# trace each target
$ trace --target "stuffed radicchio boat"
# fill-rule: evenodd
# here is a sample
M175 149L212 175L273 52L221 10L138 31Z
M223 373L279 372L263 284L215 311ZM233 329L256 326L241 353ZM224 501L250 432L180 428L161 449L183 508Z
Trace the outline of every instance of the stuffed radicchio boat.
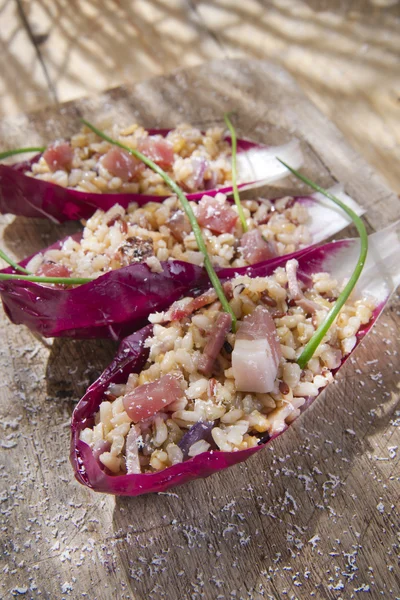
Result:
M68 141L59 140L29 161L10 165L0 164L0 212L32 217L46 217L56 222L89 218L98 208L107 211L117 202L126 209L132 201L141 205L151 200L157 202L170 195L170 191L160 176L124 149L112 145L85 126ZM229 194L232 190L231 169L231 138L224 136L224 128L214 127L203 132L189 125L180 125L175 129L147 130L137 124L124 128L115 126L107 130L117 141L134 150L138 150L158 165L175 181L179 184L192 200L200 198L206 192L213 197L218 191ZM274 158L279 156L296 168L302 164L302 155L299 143L295 140L279 147L269 147L246 140L238 140L238 187L242 189L272 182L288 175L288 170Z
M124 340L113 363L89 389L74 411L72 422L71 459L78 481L98 491L116 494L133 495L161 491L198 477L204 477L246 459L284 431L311 403L332 380L335 373L375 322L389 296L400 280L398 253L400 223L370 238L370 254L357 287L312 357L302 369L296 361L318 326L331 308L357 260L359 240L346 240L312 249L291 259L280 259L279 266L257 265L249 275L239 276L225 283L225 290L238 321L236 334L231 331L231 315L222 311L213 290L195 298L188 298L175 304L165 313L150 316L152 324Z
M150 202L140 207L134 202L126 210L118 204L106 211L98 210L87 222L82 235L71 237L21 263L31 273L46 277L87 278L95 280L78 287L66 289L23 280L0 281L0 292L6 312L14 323L24 324L34 331L46 336L99 337L123 337L143 325L151 312L163 310L191 289L205 289L210 282L203 268L204 257L199 251L191 226L175 196L160 203ZM299 198L287 197L273 201L260 199L241 202L249 231L243 234L236 206L229 203L225 195L218 193L215 197L205 196L197 203L192 203L211 261L222 278L232 277L236 273L244 273L247 267L270 260L320 242L348 225L350 219L320 194ZM359 206L336 185L332 191L358 214L362 212ZM17 273L10 267L5 273Z

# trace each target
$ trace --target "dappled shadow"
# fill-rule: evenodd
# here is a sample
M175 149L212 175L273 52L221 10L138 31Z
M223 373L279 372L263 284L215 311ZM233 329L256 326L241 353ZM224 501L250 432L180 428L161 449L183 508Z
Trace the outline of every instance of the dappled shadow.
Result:
M384 175L394 189L400 189L399 179L393 166L399 157L398 99L396 91L400 50L398 31L400 15L400 5L381 9L356 2L325 2L279 3L253 2L236 4L220 0L216 2L198 0L196 6L203 21L229 57L255 57L272 59L287 69L316 104L338 127L358 151Z
M117 344L109 340L88 340L54 339L46 367L46 377L47 393L49 398L67 400L74 404L83 396L87 389L99 376L115 355Z
M73 234L82 229L79 223L71 221L60 225L56 225L45 219L41 219L21 217L15 217L10 224L5 227L2 238L3 240L3 248L6 252L11 253L19 261L26 257L38 252L63 238Z
M349 140L371 162L379 167L394 188L399 186L397 175L392 173L390 161L397 152L398 138L391 124L399 111L394 85L398 75L399 39L397 34L400 16L400 4L384 7L381 2L358 0L309 0L293 4L256 1L238 3L231 0L193 0L178 5L156 0L150 3L132 3L107 0L101 4L88 0L77 4L59 0L38 0L34 3L22 3L30 25L43 40L39 47L53 85L62 100L97 91L123 83L132 83L181 67L195 65L210 59L242 56L273 59L288 70L317 104L343 131ZM25 64L25 59L15 52L15 34L22 35L21 23L3 37L3 55L9 56L3 75L8 92L20 109L32 107L29 99L38 94L47 94L45 82L38 84L38 65L33 68ZM30 93L21 95L21 80ZM373 116L372 127L365 122Z
M17 6L15 0L9 0L2 3L0 10L2 25L0 39L1 66L2 94L5 98L4 103L5 114L20 112L51 103L52 99L44 76L41 67L38 63L36 53L20 19Z

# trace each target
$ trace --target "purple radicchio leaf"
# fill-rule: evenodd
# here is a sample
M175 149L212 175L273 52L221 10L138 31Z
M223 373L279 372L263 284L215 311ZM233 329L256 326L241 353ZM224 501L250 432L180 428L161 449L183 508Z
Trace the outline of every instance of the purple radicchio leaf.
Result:
M62 187L56 184L25 175L32 165L39 160L41 155L36 155L33 159L11 165L0 164L0 213L8 213L28 217L45 217L57 223L72 220L88 219L98 208L106 211L117 203L126 208L133 202L137 202L140 206L150 201L160 202L167 197L142 194L124 193L90 193ZM278 147L269 147L246 140L238 140L237 155L238 161L239 189L247 189L275 181L288 175L288 170L274 158L279 156L295 168L299 168L303 160L299 142L295 140ZM226 185L221 187L207 190L208 195L215 196L219 191L228 194L232 192L232 185ZM187 194L188 200L199 200L204 194L200 187L198 192ZM149 130L150 135L159 135L166 136L170 130L163 129L159 130ZM224 138L230 143L230 137Z
M78 404L73 414L70 458L77 480L96 491L119 495L133 496L153 492L160 492L200 477L205 477L245 460L283 432L279 433L255 447L237 452L225 452L217 450L210 450L159 472L144 474L110 475L100 468L89 445L79 439L80 433L84 428L93 425L95 414L104 398L104 393L110 384L126 382L129 372L140 372L148 357L148 349L144 348L144 341L153 333L150 325L125 339L111 364L90 388ZM370 236L370 254L366 264L366 270L357 287L359 293L366 294L375 299L376 307L370 322L361 328L357 335L357 345L373 326L391 294L400 281L400 262L398 258L400 223L397 223L384 231ZM310 250L297 258L299 265L299 276L306 282L313 273L324 270L339 278L346 275L346 271L351 271L358 254L359 240L345 240ZM265 276L271 273L270 265L259 266L250 273L254 276ZM301 410L306 410L315 399L310 397ZM281 259L281 266L287 259Z
M199 421L190 427L179 442L178 445L182 451L184 458L187 458L190 448L192 445L201 440L204 440L211 444L213 443L211 433L214 423L213 421Z
M149 313L160 311L195 287L205 288L207 279L203 269L192 264L179 261L171 261L162 263L162 273L153 273L146 264L134 264L108 273L88 283L72 288L42 284L20 280L0 280L0 293L5 312L13 323L26 325L29 329L46 337L97 338L105 338L120 339L146 324ZM16 273L11 267L1 271L5 273ZM24 267L32 257L19 263ZM63 242L59 242L50 248L59 248Z
M0 294L6 314L13 323L25 325L35 332L47 337L102 338L121 338L144 325L150 313L164 310L176 300L194 290L202 291L209 286L209 280L204 269L186 262L172 260L161 264L163 269L162 273L154 273L144 264L134 264L105 274L92 282L70 289L19 280L0 280ZM300 201L306 204L311 217L313 244L322 240L325 232L337 232L348 224L347 219L337 212L334 206L327 204L321 207L313 195L308 197L300 197ZM256 270L257 264L249 267L216 269L221 279L225 279ZM273 270L282 259L278 257L259 263L262 269L268 263ZM342 197L360 213L362 209L350 198L341 191ZM61 240L49 248L59 249L65 240ZM20 262L20 266L26 266L33 256ZM17 273L9 267L0 272L7 273ZM308 250L303 249L292 255L297 257ZM78 241L81 237L77 234L73 238Z

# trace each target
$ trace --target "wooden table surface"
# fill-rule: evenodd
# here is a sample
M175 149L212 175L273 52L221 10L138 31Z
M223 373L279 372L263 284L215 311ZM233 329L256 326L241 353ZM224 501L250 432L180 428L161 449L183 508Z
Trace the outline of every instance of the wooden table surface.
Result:
M400 158L400 34L400 0L203 0L39 0L0 0L1 69L0 74L0 113L6 116L95 93L120 84L142 81L156 75L166 74L177 68L197 65L211 59L241 57L272 59L289 71L306 93L343 133L348 141L385 177L392 189L400 193L400 174L396 166Z
M399 598L400 586L398 571L398 485L400 368L398 357L399 301L394 299L367 340L341 372L336 382L287 433L249 461L204 481L198 481L167 493L131 499L94 494L75 482L68 462L69 418L75 402L110 359L116 346L108 342L35 339L28 330L13 325L1 314L0 395L0 505L1 533L0 598L175 600L275 599ZM17 3L27 20L23 28L14 2L5 2L0 10L9 27L0 29L5 46L1 107L5 117L0 123L0 142L3 146L51 139L55 127L67 134L76 124L76 107L88 117L106 112L139 118L147 125L172 125L185 118L199 124L220 121L223 110L235 109L239 132L255 139L277 141L293 135L303 140L309 171L327 185L337 179L368 211L364 220L372 231L400 218L400 202L376 171L398 189L400 180L395 168L397 94L395 81L398 7L381 8L362 2L274 2L267 8L258 2L104 2L101 12L94 2L43 2ZM43 221L3 216L0 221L0 245L18 259L75 229L76 225L55 226ZM311 104L288 75L272 64L244 61L195 66L206 59L233 53L273 58L286 66L306 91L374 167L375 171L347 144L339 131ZM191 70L59 107L44 108L33 116L19 113L51 103L52 95L62 100L170 70L180 65L195 65ZM25 30L29 23L37 47L33 46Z

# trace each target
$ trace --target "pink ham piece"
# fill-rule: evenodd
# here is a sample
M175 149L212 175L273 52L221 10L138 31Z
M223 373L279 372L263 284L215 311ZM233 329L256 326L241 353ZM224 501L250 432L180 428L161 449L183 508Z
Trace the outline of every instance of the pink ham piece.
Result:
M214 233L222 234L231 232L235 227L238 217L234 210L227 204L223 204L215 198L207 196L204 196L198 204L196 217L201 227L205 227L209 229Z
M193 157L191 162L193 169L192 181L194 190L200 190L204 188L204 174L206 170L207 166L207 162L204 158L200 157Z
M36 275L46 277L59 277L66 278L70 277L71 273L67 266L61 265L54 263L51 262L47 263L43 263L39 268Z
M49 145L43 154L43 157L51 171L54 172L58 170L71 170L74 152L69 142L57 141L53 144Z
M250 264L254 264L274 258L278 255L277 254L272 245L263 238L261 232L257 229L245 232L240 241L240 249L245 260Z
M138 446L138 441L140 437L140 425L135 425L131 427L129 432L126 438L126 462L127 474L137 474L141 473L141 469L139 457Z
M297 277L297 273L298 263L296 259L292 259L286 262L286 272L288 280L288 286L289 294L294 301L298 300L303 298L303 293L300 287Z
M303 309L306 313L307 314L313 315L319 310L328 310L324 307L317 303L303 296L303 297L295 301L297 306L298 306Z
M123 182L127 182L133 180L139 172L144 169L144 164L128 152L118 147L114 146L105 154L101 160L102 164L112 176L119 177Z
M258 305L254 311L243 319L237 331L234 349L232 353L232 368L237 390L245 392L262 393L268 393L273 390L279 363L282 353L274 322L267 308Z
M128 415L135 424L152 416L172 403L183 398L184 394L180 384L178 375L168 374L151 383L141 385L124 396L123 401L124 407Z
M208 179L204 179L204 188L207 190L211 190L217 186L218 181L218 177L215 171L211 169L210 173L210 177Z
M176 320L180 320L187 317L200 308L201 308L216 301L218 298L217 294L214 288L211 288L195 298L185 298L174 302L166 314L166 320L171 321ZM233 291L232 282L228 281L223 284L224 292L228 300L232 298Z
M292 259L286 262L286 270L288 281L288 286L289 296L295 301L296 305L301 307L307 314L314 314L318 310L322 310L325 308L317 303L313 301L306 298L301 290L299 282L297 278L297 273L298 263L296 259Z
M187 234L191 232L191 226L188 218L182 210L178 210L172 214L166 222L167 227L169 228L172 234L179 242L183 242L183 241Z
M219 314L213 328L210 333L204 349L198 363L198 371L208 377L211 375L215 361L223 345L227 334L230 330L232 323L232 318L230 314L225 312Z
M192 298L188 303L185 299L174 302L169 310L166 315L168 319L172 321L176 320L180 320L190 315L197 310L217 300L217 294L214 288L211 289L196 297L197 298Z
M138 150L154 162L163 169L168 169L173 165L174 159L174 153L173 148L170 143L163 139L157 139L153 137L148 137L146 138L142 138L138 143Z

